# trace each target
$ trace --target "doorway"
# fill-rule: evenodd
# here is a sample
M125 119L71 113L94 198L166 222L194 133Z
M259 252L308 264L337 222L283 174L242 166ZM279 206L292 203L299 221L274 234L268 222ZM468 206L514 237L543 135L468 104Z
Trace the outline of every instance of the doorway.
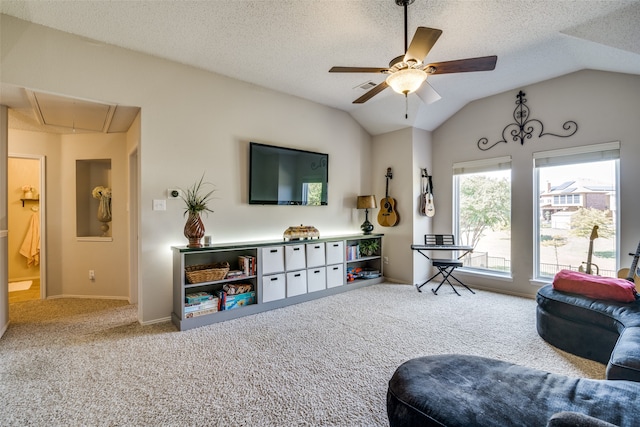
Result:
M45 218L45 156L14 154L10 153L8 157L7 170L7 199L8 235L7 267L8 273L8 299L10 304L32 300L44 299L46 295L45 246L46 237Z

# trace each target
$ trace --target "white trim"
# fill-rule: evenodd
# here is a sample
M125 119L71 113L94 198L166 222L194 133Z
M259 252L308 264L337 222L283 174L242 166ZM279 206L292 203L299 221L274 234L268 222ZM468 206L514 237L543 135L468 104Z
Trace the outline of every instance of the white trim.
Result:
M171 321L171 317L166 317L164 318L156 319L148 321L143 321L145 322L139 321L140 325L145 326L162 323Z
M501 273L496 270L484 269L486 270L477 269L466 267L463 267L456 269L456 274L460 273L462 275L491 278L492 279L502 281L513 282L513 277L511 272L505 273Z
M90 236L86 237L76 237L76 241L79 242L112 242L114 238L110 237Z
M118 296L111 296L89 295L81 295L65 294L57 295L49 296L45 299L51 300L56 299L66 299L64 298L73 299L92 299L109 300L113 300L124 301L129 302L128 297Z
M10 323L10 321L8 321L0 330L0 337L2 337L7 330Z

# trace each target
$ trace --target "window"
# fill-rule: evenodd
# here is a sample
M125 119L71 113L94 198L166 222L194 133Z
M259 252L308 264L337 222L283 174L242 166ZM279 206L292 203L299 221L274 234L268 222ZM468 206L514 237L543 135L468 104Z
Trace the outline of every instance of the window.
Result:
M588 267L595 274L603 276L616 277L617 211L619 142L609 143L534 153L536 224L535 242L536 248L535 277L543 279L552 278L560 269L567 269L577 271L587 271ZM587 265L591 248L591 264ZM597 224L596 237L592 234Z
M463 258L463 267L506 274L511 272L511 214L511 157L505 157L454 164L454 228L458 243L473 246L474 250Z
M308 205L314 205L319 206L321 205L322 191L323 186L321 182L303 182L302 187L302 198L303 204Z

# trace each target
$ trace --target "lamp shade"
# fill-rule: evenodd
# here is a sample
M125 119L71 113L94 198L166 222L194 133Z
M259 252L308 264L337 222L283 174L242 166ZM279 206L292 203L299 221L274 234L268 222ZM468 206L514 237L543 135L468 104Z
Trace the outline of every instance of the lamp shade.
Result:
M357 209L370 209L377 208L375 196L373 195L367 195L363 196L358 196L357 199Z
M410 68L406 68L395 72L389 75L386 79L386 83L396 92L402 94L406 94L415 92L427 78L427 74L424 70Z

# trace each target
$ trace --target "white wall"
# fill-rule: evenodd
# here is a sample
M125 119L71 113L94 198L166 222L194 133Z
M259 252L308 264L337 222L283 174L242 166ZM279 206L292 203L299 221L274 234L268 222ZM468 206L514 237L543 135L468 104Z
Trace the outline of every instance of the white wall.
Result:
M46 253L47 297L76 296L86 296L129 299L128 258L128 247L129 235L127 211L128 193L126 141L127 134L85 134L61 135L10 129L8 134L9 151L16 154L45 156L46 168L46 245L43 249ZM76 159L111 159L112 188L114 195L112 206L113 220L110 224L113 241L78 241L76 230ZM15 231L23 234L16 234L17 244L24 238L24 230L17 227ZM91 268L96 274L96 281L88 281L88 272ZM30 215L29 204L23 209L20 204L18 209Z
M376 233L384 233L383 257L389 260L384 266L384 275L391 281L414 284L420 283L426 279L431 270L428 260L418 253L411 250L411 243L424 243L424 234L429 233L431 229L431 219L419 214L419 199L421 191L421 171L424 167L431 171L432 157L431 153L432 147L431 132L413 128L404 129L373 137L373 151L372 178L378 203L385 197L386 181L385 175L388 167L392 168L393 177L389 182L389 196L395 199L397 212L400 219L395 227L381 227L377 220L379 209L375 212L372 222Z
M545 150L615 141L621 141L620 180L620 253L625 254L637 247L640 236L640 223L636 220L640 207L637 186L640 181L640 169L636 166L640 158L640 76L586 70L472 102L433 132L434 183L436 190L437 210L433 225L436 230L452 230L452 163L510 155L512 160L512 279L503 280L475 275L461 275L468 284L526 295L534 295L540 283L531 283L533 268L533 166L532 153ZM525 140L524 145L517 142L502 143L487 151L481 151L477 146L478 139L485 137L492 143L500 140L503 128L514 121L513 114L517 94L519 89L525 91L531 119L539 119L544 125L545 132L562 133L563 122L574 120L578 125L578 133L568 138L545 137ZM623 267L629 262L628 257L622 256Z
M419 214L420 202L420 196L423 190L421 176L422 169L426 168L431 175L433 162L432 151L432 133L418 129L413 129L413 182L413 238L411 243L416 244L423 244L425 234L434 232L432 228L433 219ZM424 256L413 250L413 284L420 284L426 280L431 274L431 267L430 263ZM435 206L435 194L433 198Z
M89 296L119 298L127 298L129 293L128 256L128 218L126 212L128 197L126 141L126 134L122 133L112 134L84 134L62 135L61 140L61 155L60 174L62 223L60 223L62 240L61 251L63 268L62 275L62 296ZM111 160L112 218L109 231L112 241L83 241L77 239L76 217L78 213L76 209L76 160L91 160L94 159L107 159ZM95 270L95 280L88 280L88 270ZM94 208L99 204L97 200L91 199ZM48 206L55 202L48 200ZM110 185L106 182L102 185Z
M84 39L1 15L1 77L3 83L74 97L141 107L140 168L140 288L141 322L150 322L168 318L171 311L172 261L170 245L185 245L183 208L180 201L167 200L167 211L152 211L152 200L165 198L167 188L189 186L206 171L206 179L218 185L217 198L212 207L216 212L204 218L207 234L212 234L215 242L223 242L280 238L287 227L302 223L316 226L323 235L358 232L362 220L355 206L356 195L371 192L368 181L371 164L371 138L347 113L218 75L111 46L89 43ZM249 206L246 197L249 140L329 153L329 206L323 207Z

